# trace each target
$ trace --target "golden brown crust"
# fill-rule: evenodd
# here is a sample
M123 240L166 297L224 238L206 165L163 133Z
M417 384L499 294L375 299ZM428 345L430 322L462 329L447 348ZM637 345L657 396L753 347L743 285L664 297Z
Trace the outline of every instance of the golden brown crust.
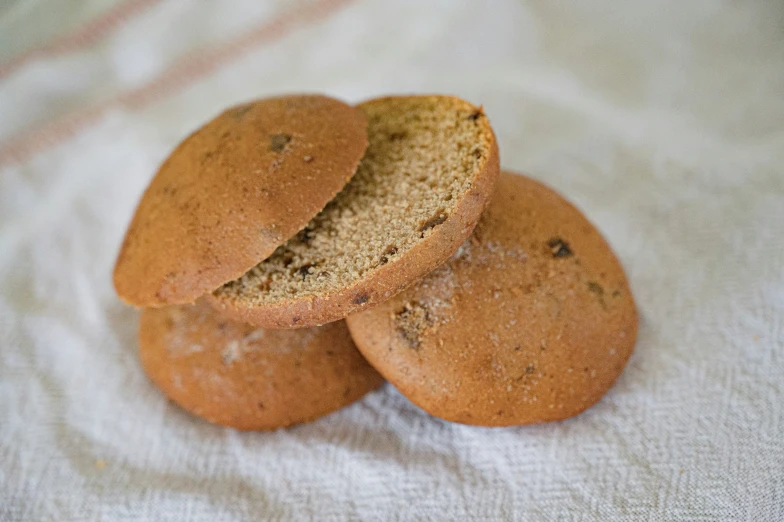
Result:
M379 266L342 290L322 296L313 296L306 299L298 298L260 306L249 306L236 300L217 297L213 295L206 296L210 303L225 315L235 319L268 328L297 328L318 324L325 324L380 304L403 290L446 261L470 235L492 195L500 170L499 154L496 139L487 118L483 117L479 122L490 144L489 152L482 166L475 172L470 188L456 205L447 219L439 223L427 237L415 246L401 255L397 262ZM467 106L483 116L481 110L458 98L452 98L457 106ZM380 103L401 98L389 97L369 101L360 105Z
M144 194L123 242L114 271L114 282L118 295L129 303L139 307L192 302L226 282L235 279L272 253L276 247L300 230L351 178L367 146L366 121L362 112L339 101L322 96L309 95L271 98L242 105L227 110L183 141L161 167Z
M574 416L598 401L614 383L632 352L636 338L638 320L635 305L623 269L602 236L578 210L552 190L526 177L503 173L493 199L472 236L447 263L403 293L377 307L349 317L347 321L358 348L375 367L410 400L435 416L459 423L490 426L506 426L552 421Z
M353 402L383 384L383 379L362 357L353 345L344 321L316 328L295 330L262 330L223 318L208 305L200 301L195 305L185 305L143 310L139 330L140 359L149 378L170 398L188 411L213 423L244 430L271 430L316 419Z

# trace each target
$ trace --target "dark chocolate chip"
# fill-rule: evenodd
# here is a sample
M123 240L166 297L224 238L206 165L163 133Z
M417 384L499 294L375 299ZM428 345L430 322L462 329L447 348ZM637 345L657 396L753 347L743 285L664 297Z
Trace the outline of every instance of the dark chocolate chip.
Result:
M555 237L548 240L547 244L550 248L554 258L562 258L571 256L573 253L569 246L567 242L558 237Z
M598 283L594 282L588 282L588 290L600 296L604 296L604 291L603 289Z
M297 239L302 243L309 246L312 240L316 235L314 229L306 228L297 233Z
M423 233L421 237L424 237L424 232L433 228L445 222L447 217L443 210L439 210L430 218L426 221L420 226L419 231Z
M307 278L306 277L310 275L309 270L311 268L315 265L309 263L304 265L303 265L298 269L297 273L302 277L303 281Z
M270 136L270 150L274 152L279 152L283 151L292 138L290 135L284 134L276 134Z
M598 283L594 282L588 282L588 290L591 292L596 294L599 302L603 309L607 310L607 306L604 298L604 290Z
M368 294L361 294L357 296L352 300L352 303L357 305L361 305L365 303L369 300L369 298Z
M380 263L381 265L385 264L389 261L389 257L390 257L396 254L398 250L396 246L392 245L389 245L385 250L380 259Z
M469 115L467 119L474 121L478 120L479 118L483 116L483 113L481 109L477 111L476 111Z
M243 105L233 108L228 111L229 116L236 119L240 119L246 114L250 111L252 105L248 104L247 105Z

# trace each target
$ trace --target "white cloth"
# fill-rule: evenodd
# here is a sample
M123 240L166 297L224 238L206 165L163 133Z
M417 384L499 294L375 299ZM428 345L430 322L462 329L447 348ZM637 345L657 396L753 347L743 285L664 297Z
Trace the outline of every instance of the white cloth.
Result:
M784 3L778 2L595 0L591 2L494 0L489 2L348 0L258 1L96 0L81 3L10 0L0 11L0 138L0 520L212 521L219 520L784 520ZM626 267L642 316L637 350L615 388L590 411L566 422L510 429L483 429L446 423L429 417L388 386L350 407L316 422L285 431L244 434L203 423L172 405L147 381L136 359L137 311L120 304L111 287L111 269L125 228L143 188L173 145L229 103L273 93L323 91L353 101L386 93L447 91L484 105L499 138L503 165L542 179L577 204L608 238Z

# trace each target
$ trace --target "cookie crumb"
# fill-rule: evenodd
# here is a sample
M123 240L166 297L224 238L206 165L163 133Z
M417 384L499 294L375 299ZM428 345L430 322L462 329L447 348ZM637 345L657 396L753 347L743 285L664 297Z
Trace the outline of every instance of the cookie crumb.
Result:
M242 357L242 354L239 342L234 340L227 344L225 348L221 352L221 356L223 364L227 366L238 360Z
M395 314L394 319L397 331L410 347L416 350L419 348L421 343L420 338L428 328L433 325L433 320L427 307L419 303L413 302L407 304L403 309Z

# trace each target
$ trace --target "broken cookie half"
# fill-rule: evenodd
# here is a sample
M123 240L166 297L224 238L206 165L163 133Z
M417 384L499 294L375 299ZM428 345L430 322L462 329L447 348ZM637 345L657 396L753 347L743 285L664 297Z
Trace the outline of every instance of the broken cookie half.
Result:
M211 303L229 317L267 328L296 328L328 323L386 301L445 262L472 232L492 194L499 172L498 148L492 129L481 109L455 97L441 96L417 96L413 97L387 97L366 102L357 106L367 117L369 146L353 178L337 196L296 235L241 277L215 290L210 297Z
M301 95L263 99L228 109L185 139L164 162L143 195L125 237L114 269L114 285L119 296L131 305L150 307L188 303L241 276L305 226L352 177L367 146L366 120L363 112L340 101L320 95Z

